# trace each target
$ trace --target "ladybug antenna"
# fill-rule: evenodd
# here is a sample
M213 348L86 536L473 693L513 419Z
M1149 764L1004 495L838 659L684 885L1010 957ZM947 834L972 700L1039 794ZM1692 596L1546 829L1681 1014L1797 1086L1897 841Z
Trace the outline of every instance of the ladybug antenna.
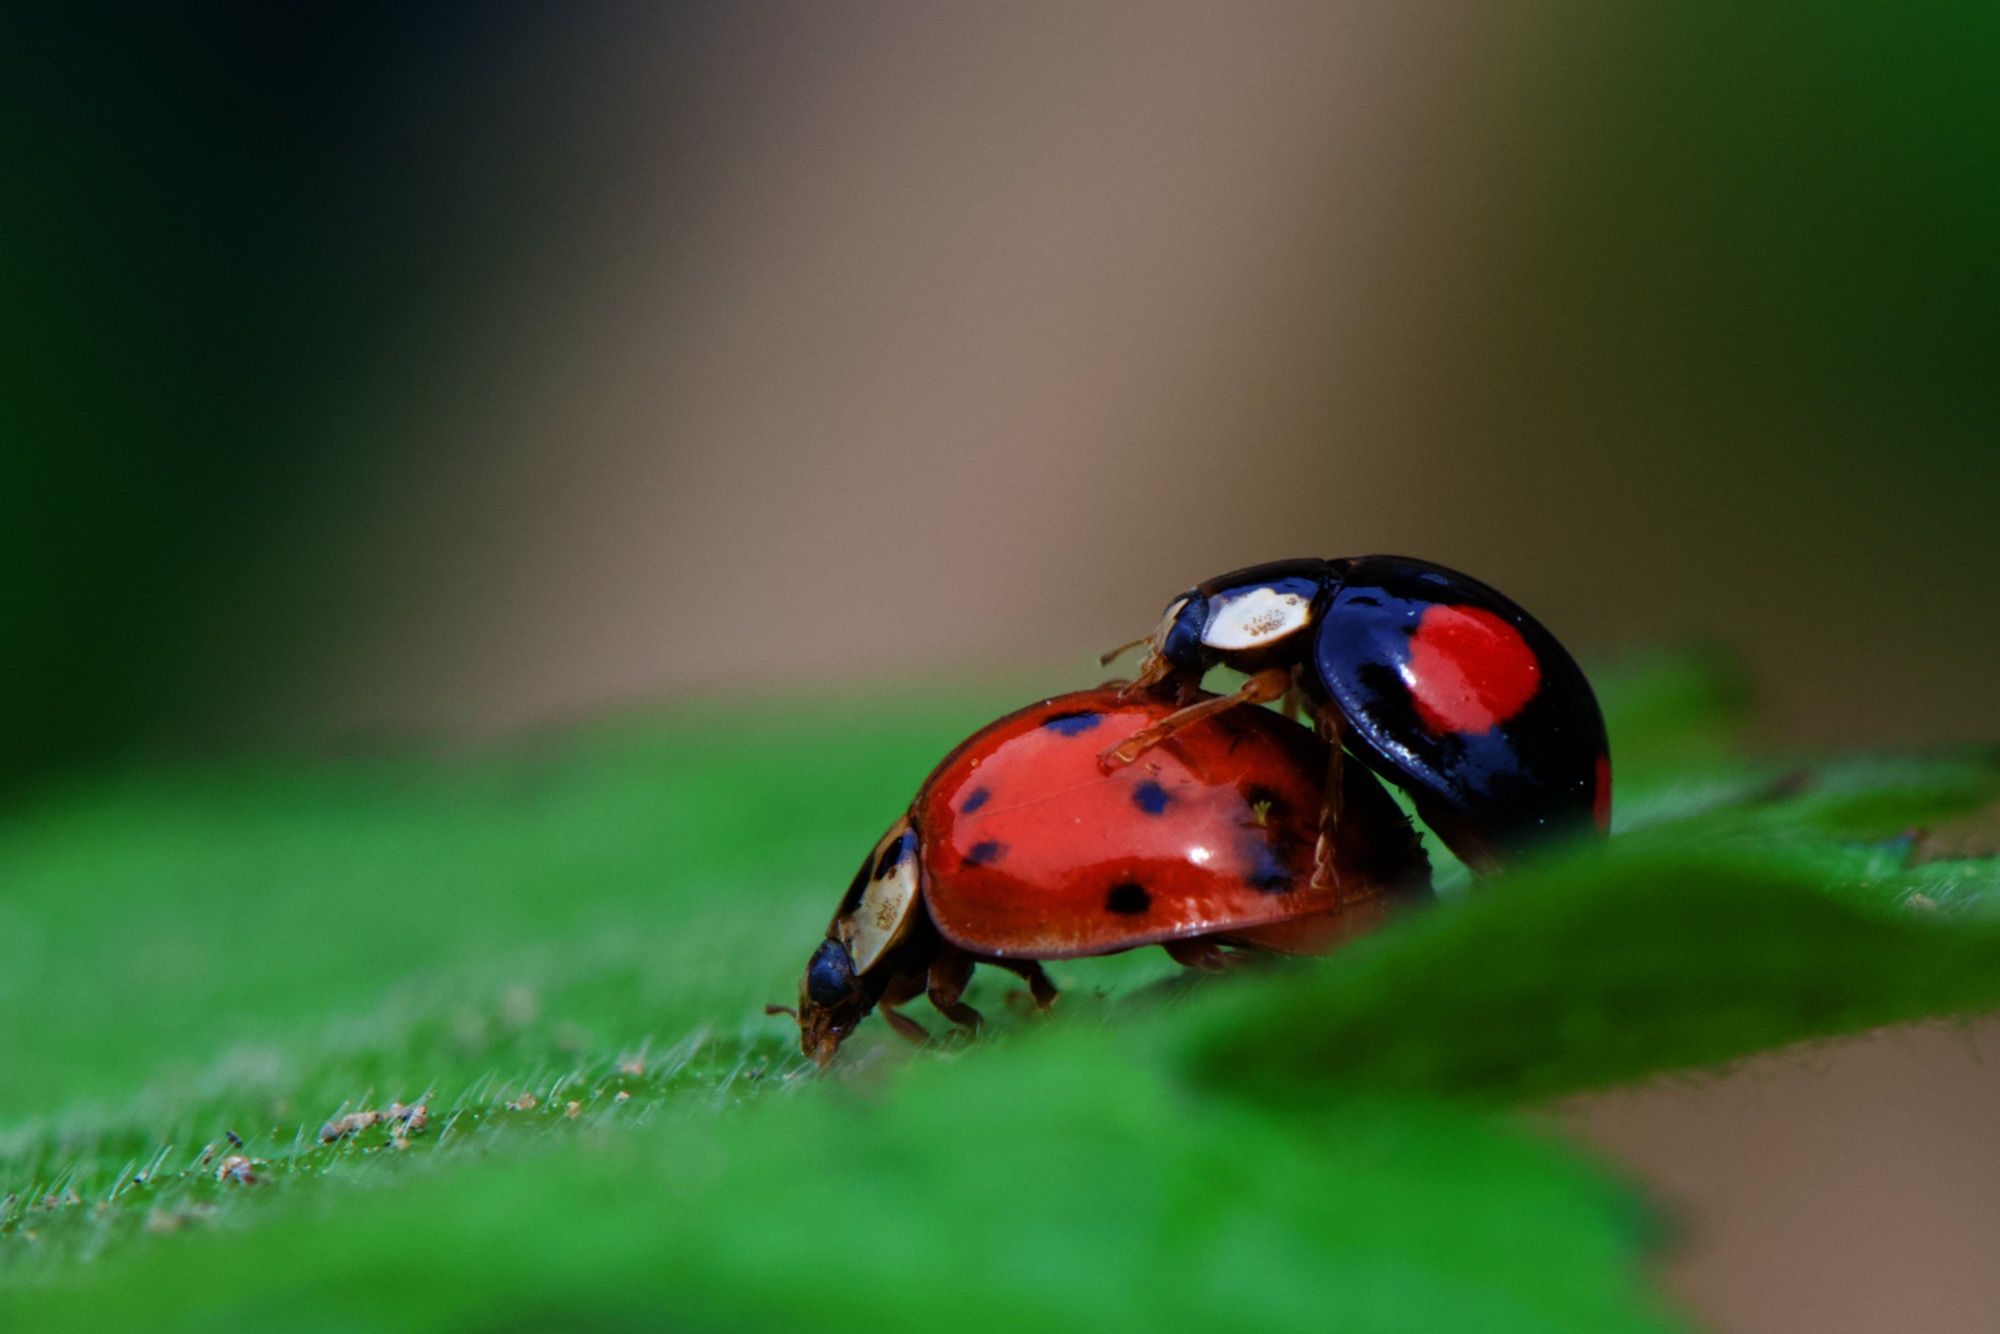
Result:
M790 1006L775 1004L767 1004L764 1008L764 1013L768 1016L782 1014L787 1015L796 1020L798 1019L797 1011Z
M1148 645L1151 641L1151 636L1145 636L1122 645L1100 656L1100 666L1107 666L1118 657L1133 649Z

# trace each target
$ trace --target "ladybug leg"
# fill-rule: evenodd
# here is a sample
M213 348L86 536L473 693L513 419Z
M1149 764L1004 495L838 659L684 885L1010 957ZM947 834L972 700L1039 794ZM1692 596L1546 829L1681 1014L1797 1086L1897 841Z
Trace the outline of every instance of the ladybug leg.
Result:
M931 1004L949 1019L967 1029L970 1035L976 1035L983 1022L980 1012L961 1002L962 994L972 975L974 959L962 950L948 947L939 952L929 968L927 996Z
M1316 720L1316 732L1329 744L1329 758L1311 888L1340 890L1339 841L1344 789L1343 758L1340 723L1329 708L1322 711Z
M878 1010L894 1031L907 1040L920 1044L929 1040L928 1031L921 1025L895 1008L911 999L924 989L925 975L921 972L896 979L885 992L878 1006Z
M1101 655L1099 661L1101 666L1107 666L1116 659L1131 650L1148 645L1152 637L1148 635L1124 644Z
M1047 976L1039 962L1034 960L983 958L979 962L988 963L1017 975L1027 984L1034 1003L1039 1010L1045 1013L1049 1011L1059 994L1058 990Z
M929 1033L925 1028L914 1020L888 1005L881 1005L878 1010L894 1031L907 1040L921 1045L929 1040Z
M1291 687L1291 673L1285 668L1271 668L1251 676L1234 694L1208 700L1180 709L1099 754L1099 767L1107 773L1128 764L1184 727L1240 705L1266 703L1281 698Z
M1189 968L1207 972L1219 972L1230 966L1230 957L1214 939L1205 937L1164 941L1161 946L1175 962Z
M1309 699L1300 681L1301 668L1296 666L1292 670L1290 682L1280 702L1281 711L1288 721L1299 722L1313 717L1313 710Z
M1473 822L1425 796L1414 797L1418 813L1448 849L1476 874L1486 876L1497 873L1502 868L1502 859L1491 838Z

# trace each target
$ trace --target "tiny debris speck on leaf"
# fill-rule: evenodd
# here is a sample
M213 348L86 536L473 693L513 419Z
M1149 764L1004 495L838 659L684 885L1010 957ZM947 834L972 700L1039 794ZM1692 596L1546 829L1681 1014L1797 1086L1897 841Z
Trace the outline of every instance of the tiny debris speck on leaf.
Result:
M334 1143L380 1124L387 1128L393 1141L421 1133L427 1124L429 1112L425 1103L421 1101L414 1104L392 1103L388 1111L365 1109L347 1114L324 1123L317 1134L322 1145Z
M259 1179L253 1171L254 1167L262 1165L261 1162L240 1154L233 1154L224 1158L218 1165L216 1171L217 1182L234 1182L245 1186L257 1184Z

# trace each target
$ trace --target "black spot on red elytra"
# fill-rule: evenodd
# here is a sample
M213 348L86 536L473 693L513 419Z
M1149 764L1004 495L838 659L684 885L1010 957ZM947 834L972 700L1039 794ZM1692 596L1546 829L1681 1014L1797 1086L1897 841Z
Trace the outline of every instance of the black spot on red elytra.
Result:
M1123 915L1135 915L1146 912L1150 908L1151 894L1139 883L1127 881L1114 886L1107 893L1105 906L1108 912Z
M1101 715L1094 711L1086 710L1075 710L1053 715L1043 721L1043 726L1064 736L1075 736L1095 728L1102 720Z
M987 802L991 795L989 790L983 787L975 789L966 796L960 807L960 814L969 814L977 810Z
M1253 889L1263 893L1283 893L1293 888L1293 874L1274 842L1259 837L1249 839L1245 848L1247 870L1244 878L1246 883Z
M1006 851L1005 845L996 841L987 840L976 843L967 850L962 860L962 864L969 867L976 867L989 865L998 860Z
M1132 794L1132 801L1141 811L1150 816L1157 816L1162 814L1170 803L1171 797L1159 783L1151 780L1146 780L1137 785Z

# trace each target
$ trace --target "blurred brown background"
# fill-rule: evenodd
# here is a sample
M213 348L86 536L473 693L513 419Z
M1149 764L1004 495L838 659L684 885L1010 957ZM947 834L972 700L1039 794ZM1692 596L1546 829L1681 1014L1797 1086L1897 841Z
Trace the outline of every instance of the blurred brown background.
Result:
M0 732L13 774L136 746L259 743L401 729L492 731L732 680L808 688L833 679L1060 664L1143 631L1172 591L1223 568L1292 553L1419 552L1506 587L1585 652L1690 635L1734 646L1766 690L1773 737L1819 742L2000 735L1994 603L2000 128L1990 75L2000 42L1984 6L1874 15L1718 4L1641 8L1540 4L655 5L267 11L210 3L118 24L13 13L7 88L21 186L3 214L18 274L0 530L19 576L1 608Z
M112 17L13 6L0 20L0 93L10 166L0 237L10 276L0 420L0 776L18 789L80 765L164 750L288 746L390 732L482 735L729 683L807 691L833 681L1089 670L1090 653L1145 631L1171 592L1224 568L1285 555L1407 551L1461 566L1512 592L1587 655L1663 639L1716 638L1743 656L1766 695L1770 739L1812 744L2000 736L1992 499L1999 491L2000 11L1974 4L1854 11L1783 5L1105 3L255 7L211 2ZM1780 1319L1756 1275L1699 1293L1728 1329L1881 1328ZM1870 1238L1923 1220L1889 1215L1801 1272L1864 1274ZM1818 1214L1809 1173L1772 1179L1801 1240Z

